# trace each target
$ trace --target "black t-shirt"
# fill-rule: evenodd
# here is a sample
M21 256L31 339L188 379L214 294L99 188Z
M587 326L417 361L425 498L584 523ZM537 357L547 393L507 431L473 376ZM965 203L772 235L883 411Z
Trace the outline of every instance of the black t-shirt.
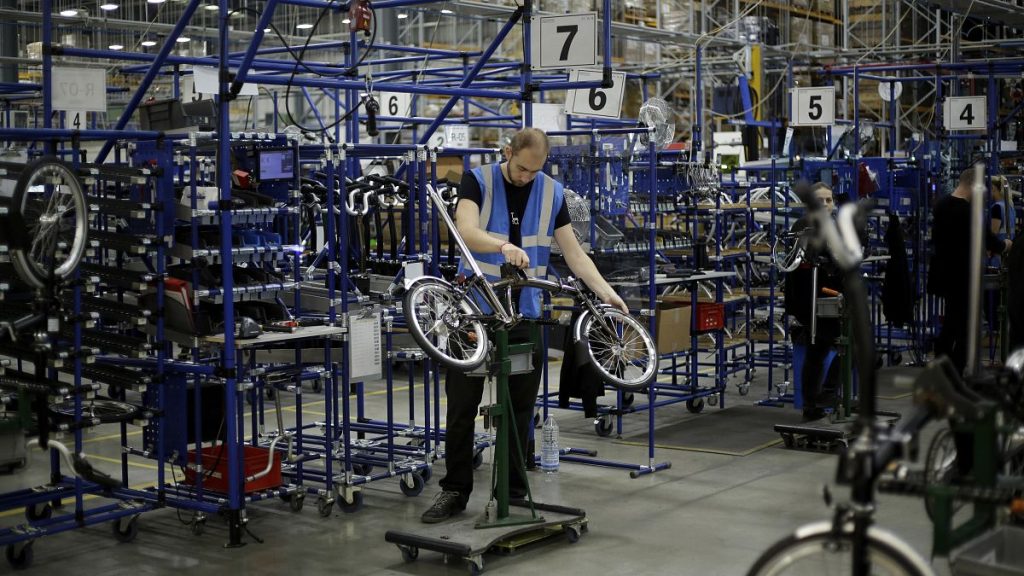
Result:
M509 214L510 231L509 236L509 243L522 247L521 221L526 209L532 188L533 182L525 186L517 186L507 180L502 173L504 183ZM481 188L475 176L470 172L466 172L462 178L459 189L459 199L467 199L475 202L478 206L482 206L483 200ZM571 224L571 219L565 202L563 202L555 220L555 229Z
M929 291L950 301L959 303L966 299L969 293L970 267L970 245L971 209L969 201L952 195L947 195L936 202L933 211L932 238L934 249L928 281ZM985 249L999 255L1004 250L1004 243L985 225Z

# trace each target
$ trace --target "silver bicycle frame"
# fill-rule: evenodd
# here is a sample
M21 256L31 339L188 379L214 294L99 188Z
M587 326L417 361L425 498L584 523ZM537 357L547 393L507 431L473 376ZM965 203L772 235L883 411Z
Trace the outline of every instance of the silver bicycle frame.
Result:
M472 253L459 233L453 220L444 208L446 204L442 197L431 185L427 184L426 187L434 206L448 228L449 240L454 238L458 245L464 262L468 264L475 277L481 280L480 285L485 299L492 309L499 321L505 324L514 324L516 320L515 316L507 310L482 272Z

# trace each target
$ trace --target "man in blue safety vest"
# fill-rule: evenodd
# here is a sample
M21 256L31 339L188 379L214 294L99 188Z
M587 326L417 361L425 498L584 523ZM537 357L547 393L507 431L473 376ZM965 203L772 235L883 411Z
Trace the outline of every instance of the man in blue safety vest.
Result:
M550 149L546 133L536 128L526 128L516 133L504 150L505 162L481 166L465 174L460 185L456 219L457 228L489 281L497 281L501 275L501 265L507 263L523 269L530 277L546 277L552 238L557 243L571 272L585 283L604 302L628 312L626 305L604 279L577 241L563 197L562 185L542 172ZM447 411L445 455L446 475L440 482L442 491L421 518L426 523L441 522L464 510L473 487L473 471L475 420L483 394L484 380L450 369L446 379ZM544 358L537 325L526 323L509 332L509 343L533 342L534 346L533 373L510 376L509 385L519 443L525 447L535 408ZM541 292L528 287L513 297L520 313L529 318L541 318ZM518 451L512 450L510 492L513 498L526 497L526 480L522 477Z

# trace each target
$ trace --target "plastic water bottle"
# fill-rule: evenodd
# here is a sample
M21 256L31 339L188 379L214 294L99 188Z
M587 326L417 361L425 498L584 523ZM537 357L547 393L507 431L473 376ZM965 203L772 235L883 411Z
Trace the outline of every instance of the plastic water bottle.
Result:
M549 414L544 423L542 430L542 443L541 466L542 471L548 474L557 473L559 468L559 427L553 415Z

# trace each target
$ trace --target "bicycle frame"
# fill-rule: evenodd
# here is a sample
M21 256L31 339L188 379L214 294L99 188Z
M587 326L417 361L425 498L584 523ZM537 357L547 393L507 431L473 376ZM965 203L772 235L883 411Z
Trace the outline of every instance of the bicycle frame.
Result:
M428 192L439 214L448 228L449 239L455 239L464 260L474 274L467 281L467 289L477 289L493 312L493 317L502 325L507 328L514 326L522 320L522 316L514 311L510 296L504 303L496 291L513 288L537 288L555 294L569 294L574 300L582 302L606 330L612 331L590 298L585 297L583 291L578 285L579 281L570 277L570 281L566 284L535 278L527 278L524 273L512 278L504 278L492 284L486 278L447 211L441 208L446 202L432 186L427 185Z

